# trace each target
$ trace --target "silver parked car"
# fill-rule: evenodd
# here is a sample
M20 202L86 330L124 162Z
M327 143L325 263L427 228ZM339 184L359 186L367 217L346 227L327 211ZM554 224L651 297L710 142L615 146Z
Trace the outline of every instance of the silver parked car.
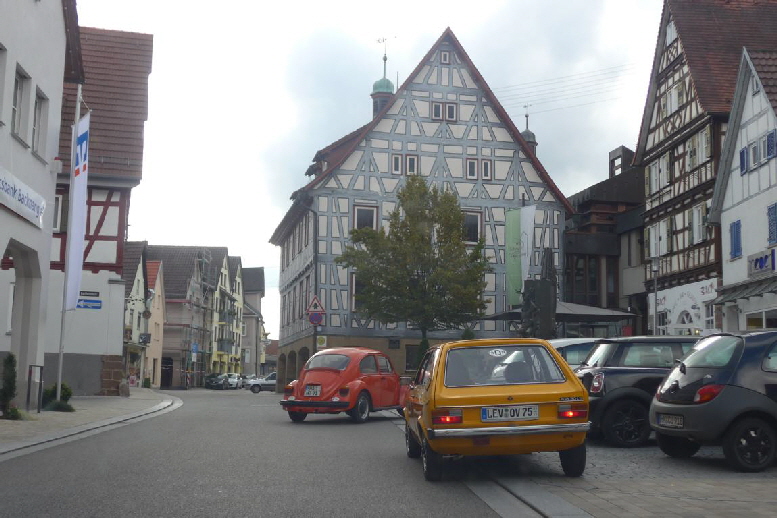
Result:
M246 387L250 389L254 393L258 393L262 391L274 391L276 387L277 374L273 372L261 378L254 378L246 381Z

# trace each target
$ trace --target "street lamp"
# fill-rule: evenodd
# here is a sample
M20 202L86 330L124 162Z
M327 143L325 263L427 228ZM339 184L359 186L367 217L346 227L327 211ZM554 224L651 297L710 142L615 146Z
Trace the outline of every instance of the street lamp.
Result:
M657 321L658 321L657 316L658 302L657 295L659 264L659 257L651 257L651 270L653 275L654 285L654 293L653 316L653 334L658 336Z

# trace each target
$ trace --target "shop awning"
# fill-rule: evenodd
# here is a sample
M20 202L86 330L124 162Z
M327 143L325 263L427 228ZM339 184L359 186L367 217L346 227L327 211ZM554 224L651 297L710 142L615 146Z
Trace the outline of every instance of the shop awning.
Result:
M568 302L558 301L556 311L556 322L576 323L587 322L614 322L630 318L635 315L628 312L578 304ZM517 309L485 317L488 320L521 320L521 309Z
M777 293L777 279L770 278L747 282L749 283L728 287L723 287L720 291L720 295L711 302L715 305L721 305L730 302L734 302L738 299L745 299L757 296L762 296L767 293Z

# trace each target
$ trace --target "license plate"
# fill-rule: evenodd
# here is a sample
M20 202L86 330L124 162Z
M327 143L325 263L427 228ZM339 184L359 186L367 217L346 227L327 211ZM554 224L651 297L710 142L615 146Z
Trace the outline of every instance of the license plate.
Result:
M320 396L321 390L321 386L319 385L307 385L304 392L304 396L314 397L316 396Z
M658 424L665 427L670 428L683 428L684 424L684 417L680 415L664 414L658 414Z
M535 420L539 418L539 412L538 405L515 405L517 406L483 407L481 410L481 422L515 421L524 420Z

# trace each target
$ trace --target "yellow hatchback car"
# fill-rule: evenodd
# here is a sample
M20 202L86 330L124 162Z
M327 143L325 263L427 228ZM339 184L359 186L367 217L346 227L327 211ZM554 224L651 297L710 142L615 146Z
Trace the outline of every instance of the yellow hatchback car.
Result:
M441 480L445 457L509 455L537 452L558 451L563 471L568 476L578 477L584 472L586 461L585 437L590 425L588 418L588 395L580 381L557 351L546 341L538 339L485 339L451 342L431 347L422 359L415 377L411 383L404 409L406 450L409 458L421 457L425 478L431 481Z

